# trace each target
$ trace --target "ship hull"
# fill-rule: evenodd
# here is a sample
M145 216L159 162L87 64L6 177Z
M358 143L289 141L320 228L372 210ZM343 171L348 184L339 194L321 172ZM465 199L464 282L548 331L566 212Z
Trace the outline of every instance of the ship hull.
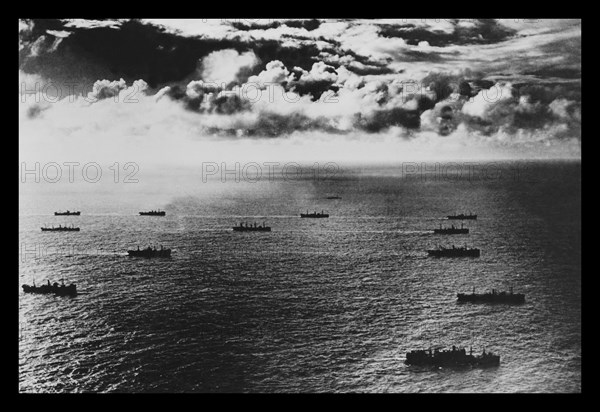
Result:
M42 231L46 231L61 232L65 232L80 231L80 228L59 229L56 228L41 228Z
M447 219L452 220L477 220L477 215L449 215L448 214Z
M452 250L448 251L432 250L427 251L429 256L436 257L448 257L452 258L461 257L480 257L480 251L478 250L460 251Z
M498 366L500 362L500 355L483 354L478 356L467 354L463 351L458 351L454 352L448 351L433 353L431 354L423 350L406 353L405 365L424 366L447 367L489 367Z
M63 286L47 285L37 286L23 285L22 288L25 293L44 294L54 294L60 296L75 296L77 293L75 285Z
M317 215L305 214L301 214L300 217L303 218L329 218L329 214Z
M57 216L79 216L80 214L80 212L68 212L70 213L63 212L65 213L58 212L54 212L54 215Z
M445 234L449 235L456 234L467 234L469 233L469 229L447 229L449 230L443 229L434 229L434 233L437 234Z
M142 216L164 216L167 214L164 212L155 213L145 212L140 212L138 213Z
M233 231L242 232L271 232L271 227L232 227Z
M406 365L421 366L449 367L465 367L469 366L474 367L488 367L499 366L500 360L498 356L493 359L484 359L486 360L478 359L452 360L439 361L435 360L405 361Z
M171 249L164 249L162 250L153 251L141 250L128 250L129 257L133 257L154 258L171 258Z
M457 294L457 302L482 303L497 303L516 304L520 304L525 302L525 298L524 294L461 294Z

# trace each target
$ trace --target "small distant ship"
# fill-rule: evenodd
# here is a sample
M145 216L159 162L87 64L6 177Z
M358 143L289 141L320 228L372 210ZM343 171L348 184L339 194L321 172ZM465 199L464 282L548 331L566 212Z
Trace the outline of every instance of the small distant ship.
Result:
M450 248L440 247L437 249L427 250L429 256L440 257L480 257L480 249L476 248L460 247L455 247L454 245Z
M76 296L77 292L75 283L68 286L65 285L63 279L61 286L57 283L50 284L49 279L47 284L39 286L36 286L34 281L32 286L30 285L22 285L22 288L25 293L48 294L52 293L56 295L63 296Z
M152 210L151 211L143 212L139 212L140 215L145 216L165 216L167 212L163 211L157 210L156 211Z
M475 293L475 289L473 287L473 293L469 294L459 293L457 295L457 300L460 302L485 303L525 303L525 295L521 293L513 293L513 289L511 286L508 292L503 291L498 293L494 288L491 292L480 294Z
M60 226L56 227L53 227L55 226L49 227L41 227L41 230L44 231L80 231L80 228L71 226L72 227L58 225Z
M460 228L458 228L453 225L450 227L446 228L442 228L441 224L439 229L434 229L434 233L437 234L467 234L469 233L469 229L463 227L462 223Z
M128 255L131 257L139 257L152 258L157 257L164 258L171 257L171 249L164 249L161 245L160 249L149 247L145 249L140 250L138 245L137 250L128 250Z
M448 215L447 217L448 219L453 220L475 220L477 219L477 215L475 214L467 214L469 215L464 214L460 213L462 214Z
M337 199L341 199L341 197L339 196L329 196L325 198L331 200Z
M500 355L495 355L491 352L486 352L484 348L482 355L472 355L472 347L467 355L465 348L458 349L453 345L451 350L441 350L435 349L432 353L431 349L427 350L414 350L407 353L405 363L409 365L445 367L458 366L474 366L479 367L494 366L498 366L500 362Z
M308 209L306 214L302 213L300 215L301 218L329 218L329 214L326 214L322 211L319 213L315 211L314 213L308 213Z
M263 223L262 225L257 225L255 222L253 225L248 223L244 224L244 222L241 222L239 226L232 227L234 231L254 231L265 232L269 232L271 231L271 227L267 226Z
M54 215L57 216L78 216L82 213L79 211L74 211L72 212L68 210L65 212L54 212Z

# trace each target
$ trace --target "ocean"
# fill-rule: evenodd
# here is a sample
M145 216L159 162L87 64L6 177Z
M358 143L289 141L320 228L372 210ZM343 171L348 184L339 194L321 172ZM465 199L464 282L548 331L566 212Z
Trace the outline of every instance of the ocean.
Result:
M333 172L236 181L232 175L203 177L198 170L175 169L146 174L141 166L137 182L20 182L19 204L19 392L371 392L378 393L449 392L581 392L581 161L533 161L488 163L487 172L464 173L465 168L412 165L359 165L338 167ZM501 355L500 366L488 368L429 368L404 365L407 351L455 345ZM510 288L526 295L525 305L462 304L456 301L456 293ZM20 285L61 281L76 284L80 294L76 297L24 294ZM446 236L433 234L432 229L462 222L445 220L446 215L468 211L478 214L477 220L463 221L470 234ZM480 258L431 258L426 249L453 245L481 248ZM128 258L126 250L151 245L173 248L172 259ZM270 225L272 233L240 233L231 229L242 221ZM40 226L70 224L80 227L81 232L41 232ZM299 219L306 210L330 213L328 219ZM166 217L138 216L139 210L165 209ZM54 210L81 210L81 216L53 216Z

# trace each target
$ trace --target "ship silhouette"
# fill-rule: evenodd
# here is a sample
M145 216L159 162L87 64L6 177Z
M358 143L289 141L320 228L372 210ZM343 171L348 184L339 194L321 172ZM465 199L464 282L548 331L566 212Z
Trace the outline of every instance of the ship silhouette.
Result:
M233 231L254 231L265 232L269 232L271 231L271 227L267 226L263 223L262 225L257 225L254 221L254 225L250 224L242 222L241 222L239 226L236 226L232 227Z
M50 284L50 282L48 279L48 283L40 286L36 286L34 280L33 285L22 285L22 288L25 293L46 294L53 294L61 296L75 296L77 292L75 283L68 286L65 285L63 279L61 286L57 283Z
M58 225L60 226L56 227L53 227L55 226L49 227L41 227L41 230L44 231L80 231L80 228L71 226L72 227Z
M167 212L163 211L157 210L156 211L152 210L151 211L143 212L139 212L140 215L145 216L165 216Z
M484 348L482 355L472 355L472 347L467 354L465 348L458 349L453 345L451 350L441 350L435 349L432 353L431 349L427 350L414 350L407 353L405 363L409 365L445 367L460 366L472 366L477 367L498 366L500 362L500 355L495 355L491 352L486 352Z
M475 220L477 219L477 215L475 214L466 214L460 213L462 214L448 215L447 217L448 219L453 220Z
M480 257L480 249L476 248L460 247L455 247L454 245L450 248L440 247L437 249L427 250L429 256L440 257Z
M73 215L78 216L82 213L80 211L72 212L68 210L65 212L54 212L54 215L57 216L69 216Z
M451 227L443 228L442 228L441 224L439 229L434 229L434 233L437 234L466 234L470 233L468 228L464 228L462 223L461 222L461 228L456 228L453 224Z
M326 214L322 211L319 213L315 211L314 213L308 213L308 209L306 214L302 213L300 215L301 218L329 218L329 214Z
M164 249L161 245L160 249L149 247L140 250L138 245L137 250L128 250L128 255L131 257L139 257L152 258L157 257L162 258L171 257L171 249Z
M513 293L513 289L511 286L508 293L504 291L498 292L494 289L490 292L479 294L475 293L475 289L473 287L473 293L469 294L459 293L457 295L457 300L460 302L485 303L525 303L525 295L521 293Z

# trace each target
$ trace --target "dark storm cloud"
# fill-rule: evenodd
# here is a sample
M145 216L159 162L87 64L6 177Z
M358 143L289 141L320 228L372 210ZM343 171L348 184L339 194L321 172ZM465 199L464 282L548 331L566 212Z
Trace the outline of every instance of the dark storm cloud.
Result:
M174 100L181 101L186 109L200 113L219 114L226 114L228 115L244 111L251 110L251 104L247 100L243 99L237 94L219 94L223 90L219 87L216 87L210 84L204 84L201 82L192 82L186 87L176 85L169 87L165 94Z
M460 74L440 72L432 72L421 80L421 86L426 88L435 93L435 103L447 99L453 93L457 93L462 96L468 98L476 96L482 90L486 90L494 86L495 82L490 80L482 79L483 73L464 70Z
M420 125L420 112L416 110L409 110L399 107L395 107L397 108L377 110L366 115L357 114L355 118L355 123L356 127L371 133L375 133L393 126L401 126L410 129L418 129Z
M364 56L353 51L348 49L344 49L340 51L344 55L350 56L357 62L365 65L377 67L384 68L392 61L392 58L390 57L384 59L376 60L368 56Z
M572 61L576 63L580 63L581 55L581 37L564 39L552 41L542 45L539 47L542 52L561 55L569 57Z
M554 78L573 79L577 79L581 78L581 72L580 68L562 67L542 67L536 70L526 71L522 74L528 75L532 75L537 76L543 78Z
M552 131L554 137L580 137L581 131L580 125L581 117L581 96L579 87L569 88L565 85L541 84L516 84L509 87L500 88L494 85L479 90L497 89L489 93L493 97L482 100L483 95L479 94L472 98L473 93L461 93L458 98L440 101L432 110L439 123L438 130L439 135L447 135L454 131L462 124L469 130L474 131L487 135L491 135L502 131L515 134L520 131L528 131L543 130ZM452 79L451 75L437 75L439 86L446 82L438 79ZM485 81L481 80L477 82L469 82L461 83L466 90L465 85L476 83L480 85Z
M358 54L351 50L347 49L340 49L339 51L328 49L319 54L319 60L329 64L336 65L340 65L340 57L343 56L345 66L354 73L361 76L370 75L379 75L395 73L402 73L404 70L395 70L389 67L389 64L392 60L391 56L385 59L375 60L369 56L365 56Z
M383 66L356 65L351 63L346 67L354 73L361 76L372 75L379 75L395 73L400 73L403 71L396 71L388 67Z
M70 29L73 34L65 39L54 53L29 56L27 48L21 51L20 69L27 73L38 73L50 78L68 77L70 81L87 80L90 76L98 78L124 78L127 82L142 78L152 87L157 87L168 82L179 81L193 74L197 68L198 60L213 51L225 48L237 48L240 52L248 49L238 42L228 40L198 39L182 37L165 31L159 27L148 25L133 20L122 23L119 29L107 27L79 28ZM40 31L49 26L55 29L66 29L63 22L40 20L34 20L34 30Z
M319 130L328 133L345 133L352 130L375 134L397 126L409 131L434 130L441 136L449 135L461 125L468 130L488 135L501 131L538 130L556 129L561 136L580 136L581 100L580 75L581 39L566 32L556 38L544 31L539 37L519 32L495 20L455 20L441 25L446 31L414 24L381 24L377 22L340 23L306 19L251 23L237 22L223 23L214 35L189 35L135 19L116 23L79 25L56 20L34 20L20 25L19 70L54 80L84 81L94 86L93 95L100 100L119 95L131 82L138 81L149 87L148 96L162 88L161 94L199 115L223 115L234 120L220 119L217 126L206 126L205 130L213 134L277 137L300 131ZM299 103L283 114L269 107L256 106L242 95L229 93L234 85L242 86L252 79L272 80L285 92L300 96ZM200 82L208 72L221 73L209 64L214 53L240 59L242 54L252 57L252 64L233 66L224 88ZM341 98L341 109L327 116L316 110L304 110L318 103L325 92ZM504 86L508 95L497 101L481 103L482 91ZM417 92L399 85L417 72L420 88ZM32 106L26 114L28 118L38 118L43 109ZM519 41L521 55L503 57ZM496 50L500 50L497 67L491 64ZM512 80L504 85L501 73ZM465 64L478 70L463 69Z
M435 93L436 98L435 99L436 102L443 100L449 97L451 93L455 90L455 86L460 83L463 79L461 77L449 74L444 73L440 73L434 72L425 77L421 82L423 86L428 88Z
M238 22L234 21L230 22L231 26L239 30L247 31L252 30L263 30L277 28L285 25L285 26L293 28L302 28L308 31L312 31L316 29L320 26L321 22L316 19L312 19L308 20L296 20L274 21L270 22L266 24L248 23L242 21Z
M312 44L301 44L296 47L283 46L278 41L261 39L254 41L241 40L237 38L227 39L217 39L193 37L186 37L168 32L163 28L134 20L122 22L118 29L109 27L71 28L65 27L65 23L57 20L33 20L33 31L24 36L25 47L20 51L20 69L27 73L37 73L49 78L79 82L102 78L123 78L128 82L142 78L153 88L180 81L191 79L198 69L199 61L213 51L224 49L233 49L240 53L253 50L258 58L266 62L277 59L289 67L297 66L308 70L317 59L321 50ZM55 52L32 55L32 44L49 29L56 30L69 30L72 34L62 42Z
M530 84L525 83L521 84L515 84L513 87L513 95L517 98L521 96L527 96L534 103L539 102L546 105L551 103L558 98L563 98L579 102L581 101L581 84L554 84L550 83L546 84Z
M250 136L259 136L275 137L288 135L294 132L301 131L319 130L331 133L340 133L337 129L330 125L329 119L322 117L312 118L300 113L294 113L286 115L270 112L264 112L252 126L245 131L245 135Z
M289 89L297 93L301 96L310 95L313 101L318 100L324 92L329 91L337 92L340 88L332 82L325 80L319 80L321 81L301 82L293 82L289 83Z
M20 40L26 43L32 43L41 36L45 35L47 32L47 30L57 30L55 31L65 30L64 23L58 20L52 19L37 19L35 20L26 20L28 28L28 30L24 30L20 32Z
M380 36L389 38L398 37L404 39L410 45L417 45L419 42L426 41L432 46L443 47L453 45L487 44L501 42L514 35L515 31L504 26L492 19L468 20L474 24L464 27L459 24L461 20L457 19L450 22L454 25L454 30L450 33L439 30L432 30L417 26L413 24L398 25L381 25L380 32Z
M232 127L222 127L208 126L204 128L204 132L208 134L217 136L238 137L275 138L283 136L288 136L296 132L319 131L331 134L342 134L347 132L337 129L326 116L311 117L301 113L282 114L268 111L262 111L252 123L246 124L242 127L238 124L232 124Z
M444 60L444 54L436 52L426 52L415 50L406 50L401 53L402 58L407 61L411 61L438 62Z
M315 62L319 60L319 55L322 50L313 44L302 44L292 47L282 45L279 41L273 40L258 40L253 46L253 51L262 61L266 62L276 60L280 61L288 68L299 67L305 70L309 70Z

